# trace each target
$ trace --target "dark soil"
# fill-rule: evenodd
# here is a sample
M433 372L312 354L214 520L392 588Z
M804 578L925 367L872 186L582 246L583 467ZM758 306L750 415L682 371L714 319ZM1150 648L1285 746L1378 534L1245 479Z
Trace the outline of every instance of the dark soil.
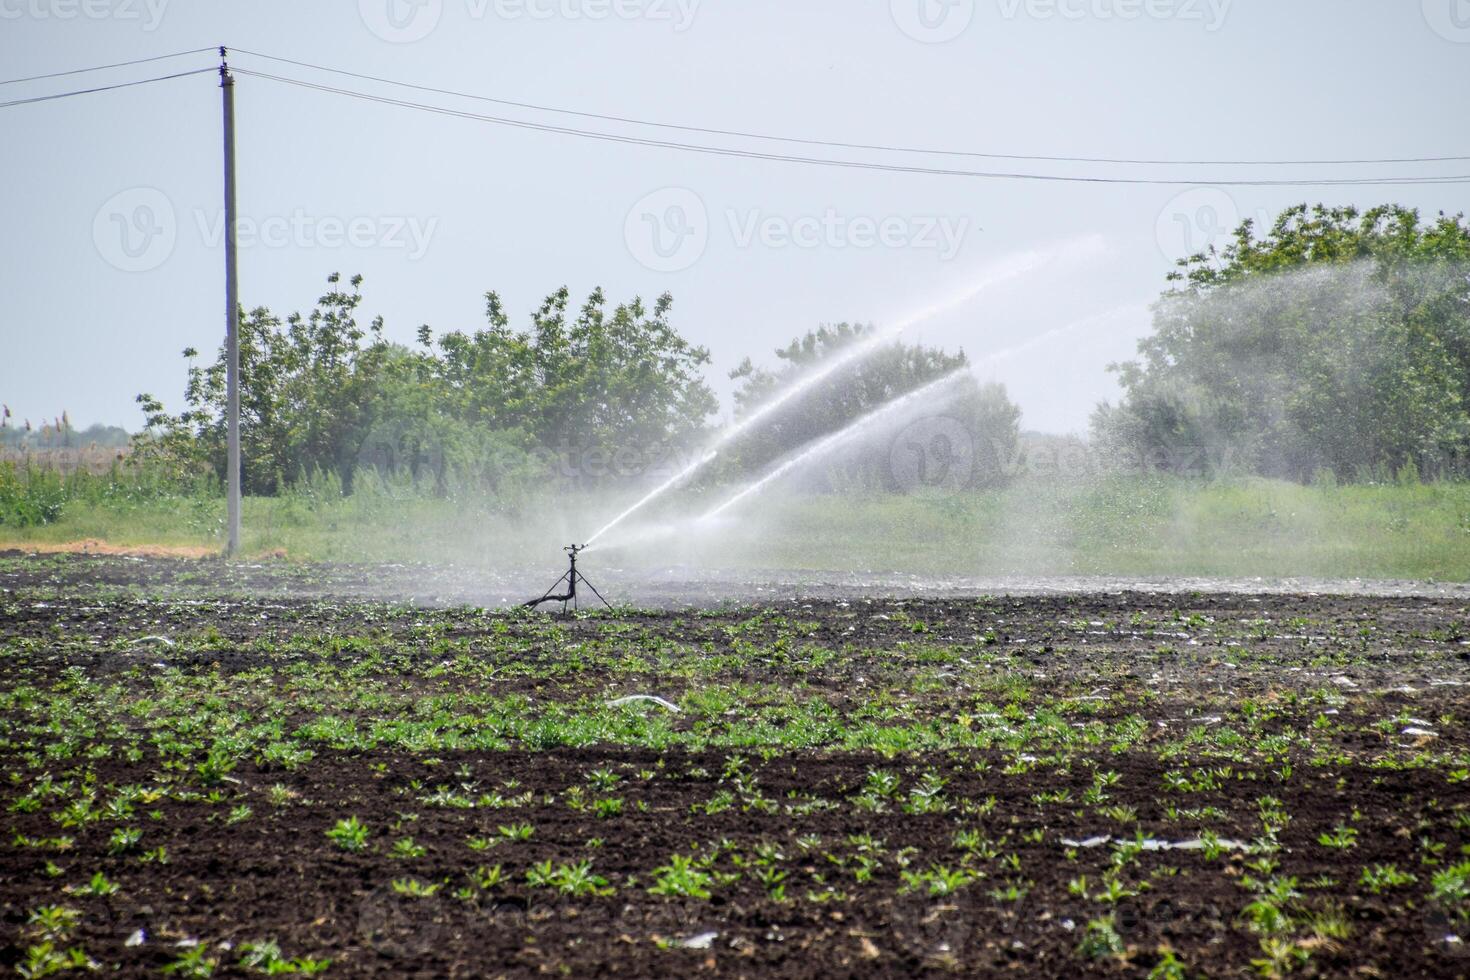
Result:
M240 571L186 560L0 558L0 715L4 715L0 913L9 937L0 959L11 970L43 939L29 914L48 904L77 908L80 920L55 948L81 948L109 975L156 975L199 941L222 975L238 975L241 945L270 938L286 956L331 958L330 976L573 976L892 977L926 972L1054 977L1145 975L1175 955L1189 976L1243 975L1267 954L1246 913L1261 880L1295 878L1284 938L1306 955L1292 961L1299 975L1452 976L1470 974L1465 905L1430 899L1430 879L1470 853L1470 737L1464 730L1470 650L1465 603L1456 597L1129 593L888 599L854 595L703 612L629 611L565 620L464 608L428 609L291 589L310 569ZM852 724L876 703L892 703L894 723L936 724L996 709L1017 729L1059 713L1074 726L1142 719L1136 737L1027 752L1008 742L886 754L858 748L609 744L350 751L313 743L314 759L290 769L253 753L215 781L153 747L166 726L143 703L177 682L240 713L241 724L276 723L282 740L329 712L368 726L424 716L466 691L556 705L644 690L685 705L670 731L705 731L696 698L715 687L761 697L759 685L786 686ZM68 828L57 805L18 805L42 774L95 787L99 806L120 787L194 787ZM301 694L313 670L351 672L357 664L398 700L380 713L357 704L334 713ZM61 753L67 735L40 703L119 705L117 730L93 734ZM711 855L708 899L649 893L673 854ZM586 860L609 893L572 896L528 881L527 871ZM1128 861L1113 844L1070 845L1104 833L1118 840L1223 841L1222 849L1147 850ZM937 867L973 871L973 880L941 896L903 876ZM1263 839L1262 798L1289 815L1270 854L1227 847ZM352 854L326 836L347 815L371 828L368 849ZM1359 878L1377 864L1415 874L1414 884L1374 893ZM873 772L895 773L900 790L872 806L862 802ZM1110 916L1120 947L1094 954L1087 924ZM424 802L436 794L498 794L505 804L462 807ZM942 780L943 808L906 813L925 781ZM475 684L436 671L454 655L486 668ZM109 897L66 893L98 871L119 888ZM585 648L630 655L566 670L567 657ZM111 836L121 826L142 828L142 844L116 853ZM502 865L502 881L469 888L476 868ZM760 880L759 861L784 875L784 897ZM410 878L439 888L419 898L393 888ZM975 831L988 846L966 855L956 832ZM1346 825L1356 831L1350 847L1321 843ZM1089 800L1098 773L1117 774L1101 799ZM396 858L392 843L408 836L423 853ZM598 817L593 802L620 798L622 812ZM1203 783L1186 791L1165 788L1180 772ZM499 828L526 823L534 833L511 841ZM1214 738L1224 727L1245 733L1245 745ZM631 656L656 650L666 674ZM1114 866L1119 897L1099 899ZM164 846L167 864L139 857ZM35 843L69 835L66 848Z

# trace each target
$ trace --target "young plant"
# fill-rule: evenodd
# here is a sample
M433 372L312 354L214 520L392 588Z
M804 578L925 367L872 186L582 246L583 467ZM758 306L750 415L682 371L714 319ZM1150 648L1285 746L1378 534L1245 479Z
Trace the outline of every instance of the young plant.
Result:
M1380 894L1385 890L1402 887L1417 880L1414 874L1401 871L1393 864L1377 864L1364 868L1360 877L1360 883L1367 887L1372 894Z
M361 852L366 849L370 830L357 817L353 816L343 820L339 820L332 829L326 831L326 836L341 849L354 853Z
M390 852L391 857L399 859L412 859L424 856L428 852L425 847L416 843L412 837L403 837L395 842Z
M563 864L555 868L551 867L551 860L548 858L540 864L534 865L526 872L526 882L533 887L550 887L566 895L580 896L585 895L610 895L613 889L607 886L607 879L592 873L592 861L579 861L574 864Z
M409 878L395 879L391 881L391 887L395 893L415 898L425 898L434 895L441 887L440 883L427 883L411 877Z
M710 897L709 887L712 881L711 875L699 869L691 858L678 854L673 854L667 864L654 869L655 883L647 889L654 894L666 896L706 899Z
M529 822L510 825L499 825L498 832L507 839L514 841L527 841L534 835L534 828Z
M135 849L141 840L143 834L141 829L132 827L114 829L109 840L109 853L116 855L125 854Z
M1094 960L1120 955L1124 950L1124 944L1116 928L1116 922L1113 915L1088 921L1083 937L1078 947L1078 953L1084 957Z
M962 868L954 869L939 865L935 865L921 872L901 871L904 887L900 890L906 892L925 889L930 896L941 897L950 895L960 890L980 877L979 873Z
M162 968L162 972L188 978L206 978L212 976L218 964L218 959L208 955L207 947L201 943L184 951L173 961Z
M102 872L98 870L85 885L72 886L67 889L70 893L94 897L105 897L118 893L119 885L108 880Z

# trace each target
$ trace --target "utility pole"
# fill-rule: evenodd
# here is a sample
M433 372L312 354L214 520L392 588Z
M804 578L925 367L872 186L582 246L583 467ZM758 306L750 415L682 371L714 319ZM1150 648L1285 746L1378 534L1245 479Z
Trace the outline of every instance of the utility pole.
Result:
M227 556L236 556L240 550L241 494L238 288L237 283L235 157L233 82L226 60L226 47L219 48L223 117L225 290L226 308L227 400L227 510L228 532Z

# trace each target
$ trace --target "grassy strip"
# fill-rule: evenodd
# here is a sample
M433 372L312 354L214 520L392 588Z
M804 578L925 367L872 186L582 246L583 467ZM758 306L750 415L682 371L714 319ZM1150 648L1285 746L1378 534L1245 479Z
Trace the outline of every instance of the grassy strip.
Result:
M612 540L615 561L825 570L922 571L949 574L1078 574L1381 578L1470 581L1470 483L1311 486L1261 479L1203 481L1160 477L1124 477L1075 482L1031 477L1003 489L948 494L775 496L732 513L728 524L698 532L670 523L676 534ZM583 536L621 501L613 497L562 499L560 508L533 520L505 512L494 502L361 493L347 498L305 490L277 498L250 498L244 503L245 549L249 554L281 550L299 559L366 561L427 560L498 564L542 557L553 546ZM223 503L206 497L73 500L54 523L26 527L0 526L0 547L28 547L94 539L125 546L219 547L223 522Z

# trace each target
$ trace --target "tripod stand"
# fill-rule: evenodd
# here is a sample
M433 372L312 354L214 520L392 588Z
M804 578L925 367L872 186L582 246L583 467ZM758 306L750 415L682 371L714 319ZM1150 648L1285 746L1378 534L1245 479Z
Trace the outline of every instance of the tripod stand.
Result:
M571 604L573 611L578 610L577 585L579 581L584 585L611 611L612 607L590 582L577 570L577 554L587 546L573 544L562 549L569 554L569 569L551 587L542 597L522 603L525 608L535 608L544 602L562 601L562 613L566 612L567 603ZM557 594L556 589L565 582L567 589L565 593Z

